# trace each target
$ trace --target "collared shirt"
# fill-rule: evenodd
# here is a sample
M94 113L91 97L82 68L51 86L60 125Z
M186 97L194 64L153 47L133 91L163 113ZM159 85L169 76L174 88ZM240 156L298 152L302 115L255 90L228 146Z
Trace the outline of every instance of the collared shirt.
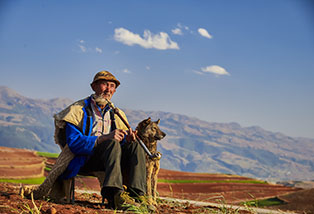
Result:
M111 125L112 123L110 113L110 107L107 105L102 109L98 106L94 100L93 98L91 101L91 106L93 114L92 115L93 119L92 130L91 136L100 136L105 134L109 134L111 130Z

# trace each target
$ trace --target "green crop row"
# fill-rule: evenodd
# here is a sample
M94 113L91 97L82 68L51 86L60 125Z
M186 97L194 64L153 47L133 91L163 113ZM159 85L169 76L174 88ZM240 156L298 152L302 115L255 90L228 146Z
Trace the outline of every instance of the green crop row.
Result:
M31 184L39 184L43 183L43 182L45 179L45 177L39 177L41 178L37 178L23 179L0 179L0 182L12 183L16 183Z
M285 202L276 197L272 198L271 198L260 200L254 200L241 203L242 205L246 205L252 207L264 207L280 205L285 203Z
M56 158L60 155L57 153L53 153L45 152L41 152L37 151L37 155L44 157L51 158Z

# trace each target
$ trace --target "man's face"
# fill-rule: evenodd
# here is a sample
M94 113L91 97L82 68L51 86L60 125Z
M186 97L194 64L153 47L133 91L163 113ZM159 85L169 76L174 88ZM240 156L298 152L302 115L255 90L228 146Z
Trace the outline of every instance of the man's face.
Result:
M116 90L116 86L115 82L104 80L98 80L98 81L92 84L92 88L96 95L101 96L106 99L111 100L112 97Z

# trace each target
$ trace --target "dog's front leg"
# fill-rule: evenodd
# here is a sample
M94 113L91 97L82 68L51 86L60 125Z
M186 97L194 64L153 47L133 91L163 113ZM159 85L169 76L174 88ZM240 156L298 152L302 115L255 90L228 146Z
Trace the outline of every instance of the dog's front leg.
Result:
M157 205L157 200L156 202L157 196L157 191L158 175L160 167L160 162L159 160L155 160L154 163L152 177L152 203L153 201L154 205Z
M148 198L148 203L151 204L152 204L152 177L153 169L153 165L151 160L148 160L146 164L147 168L146 175L147 189L146 193Z

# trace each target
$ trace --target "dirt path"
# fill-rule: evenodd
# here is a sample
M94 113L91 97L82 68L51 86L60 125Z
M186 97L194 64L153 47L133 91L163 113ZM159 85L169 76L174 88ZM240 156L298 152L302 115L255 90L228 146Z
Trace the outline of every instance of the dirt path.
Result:
M285 213L290 214L298 214L292 211L284 211L268 209L258 208L253 207L247 208L249 207L235 205L229 204L225 204L208 202L204 202L192 200L188 200L173 198L165 197L161 197L159 198L167 201L185 204L190 204L201 207L206 207L217 208L221 210L227 209L232 210L237 210L241 211L254 213L259 214L281 214ZM76 192L82 194L86 193L91 194L99 194L99 192L92 190L76 190Z
M241 206L228 204L223 204L208 202L203 202L191 200L187 200L177 199L173 198L161 197L161 199L178 202L179 203L189 203L197 206L208 207L215 207L220 209L221 210L228 209L242 211L251 211L252 213L261 214L281 214L285 213L290 214L297 214L297 213L290 211L284 211L267 209L252 207L248 208L248 207Z

